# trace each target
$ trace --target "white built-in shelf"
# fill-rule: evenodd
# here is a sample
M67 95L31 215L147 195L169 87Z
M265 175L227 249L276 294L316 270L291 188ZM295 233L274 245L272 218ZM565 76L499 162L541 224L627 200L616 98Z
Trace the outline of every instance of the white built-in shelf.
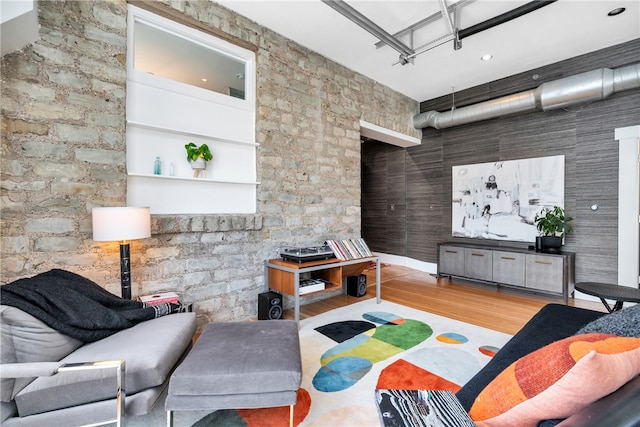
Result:
M258 146L261 144L254 142L240 141L220 138L212 135L202 134L185 131L178 129L155 125L151 125L133 121L127 121L127 125L154 131L172 133L178 135L182 135L194 138L203 138L219 142L236 144L254 146Z
M181 176L159 175L152 174L132 173L128 173L129 176L136 177L148 178L157 179L178 180L189 181L206 182L226 184L254 185L259 185L261 182L251 181L227 180L212 179L204 178L198 178Z

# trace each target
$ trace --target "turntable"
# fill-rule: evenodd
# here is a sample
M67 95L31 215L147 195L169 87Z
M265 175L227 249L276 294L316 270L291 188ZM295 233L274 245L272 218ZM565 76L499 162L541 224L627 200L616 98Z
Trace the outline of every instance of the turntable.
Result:
M296 262L300 263L313 261L330 259L336 257L330 247L326 245L321 246L311 247L295 247L287 246L280 249L280 255L283 260Z

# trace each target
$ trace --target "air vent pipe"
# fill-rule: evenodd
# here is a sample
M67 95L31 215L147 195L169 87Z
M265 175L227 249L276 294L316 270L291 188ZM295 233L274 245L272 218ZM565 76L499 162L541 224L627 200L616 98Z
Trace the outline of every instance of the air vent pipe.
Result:
M536 0L521 6L517 8L477 24L467 28L459 30L458 35L458 39L460 40L486 30L510 21L556 2L558 0L552 0L544 1Z
M442 129L513 114L534 111L545 111L568 107L605 99L614 93L640 87L640 63L613 69L603 68L544 83L537 88L515 94L444 112L430 111L416 115L413 120L414 128L419 129L430 127Z

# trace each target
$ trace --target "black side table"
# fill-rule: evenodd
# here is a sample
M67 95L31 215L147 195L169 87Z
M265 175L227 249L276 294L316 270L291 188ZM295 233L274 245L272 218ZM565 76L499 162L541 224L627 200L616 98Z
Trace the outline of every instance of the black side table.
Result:
M598 297L610 313L622 309L623 305L623 302L631 302L640 303L640 289L612 284L592 282L580 282L575 284L575 289L584 293ZM605 299L611 299L616 301L613 307L608 304Z

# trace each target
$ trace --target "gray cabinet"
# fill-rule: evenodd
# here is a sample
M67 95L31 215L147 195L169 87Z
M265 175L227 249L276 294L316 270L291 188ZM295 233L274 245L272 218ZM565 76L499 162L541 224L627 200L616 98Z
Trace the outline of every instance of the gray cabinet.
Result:
M493 247L486 245L465 244L457 243L442 243L438 245L438 276L456 276L469 279L516 287L532 291L562 296L565 304L574 291L575 261L575 254L566 252L556 254L536 252L520 248Z
M532 289L557 293L562 293L563 283L563 269L564 263L561 257L548 256L535 254L526 256L526 271L530 274L527 274L525 287Z
M461 247L443 245L439 247L438 273L442 272L445 274L457 276L465 276L465 249Z
M493 258L491 250L476 248L465 248L465 276L473 277L479 280L489 281L493 281L493 271L492 262Z
M493 252L493 280L496 282L516 286L525 287L525 255L526 254L495 250Z

